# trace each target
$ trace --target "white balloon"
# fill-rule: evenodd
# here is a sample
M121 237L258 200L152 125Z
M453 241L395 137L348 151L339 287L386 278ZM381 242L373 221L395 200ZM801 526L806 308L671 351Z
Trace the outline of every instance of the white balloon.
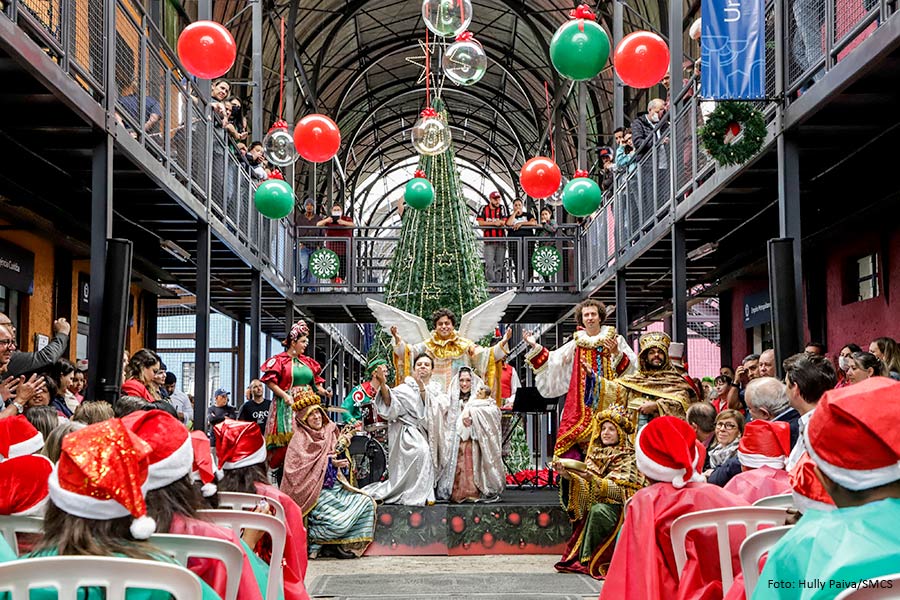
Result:
M440 116L434 116L420 117L412 129L411 135L412 143L418 153L427 156L433 156L441 154L449 149L451 142L451 133L450 129Z
M442 61L443 72L450 80L459 85L468 86L477 83L485 74L487 67L487 57L481 44L473 39L465 41L457 41L450 45L445 52Z
M426 27L435 34L445 37L454 36L466 30L472 19L472 5L470 0L424 0L422 4L422 14Z
M263 149L267 159L272 164L281 167L288 166L296 162L298 155L294 141L292 136L287 129L277 128L269 131L263 139Z

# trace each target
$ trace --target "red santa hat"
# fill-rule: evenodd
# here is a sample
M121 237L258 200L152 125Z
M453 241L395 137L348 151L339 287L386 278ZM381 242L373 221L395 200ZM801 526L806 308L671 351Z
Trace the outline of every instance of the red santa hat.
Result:
M53 503L64 512L83 519L106 520L133 516L130 531L135 539L147 539L155 531L156 522L148 516L144 495L152 447L132 432L118 419L110 419L70 433L63 438L60 458L49 478L49 495Z
M767 466L776 469L784 469L786 459L790 454L790 425L786 422L755 420L746 425L740 441L737 455L741 465L750 468L757 468Z
M193 481L202 483L201 492L204 497L211 497L217 493L217 485L213 482L222 477L222 471L217 469L212 456L209 440L206 434L202 431L193 431L190 435L191 441L193 448L193 461L191 475Z
M834 510L836 506L831 498L827 493L822 483L815 472L815 466L808 453L804 452L798 462L790 472L793 502L794 507L801 512L805 512L810 509L824 511Z
M44 510L48 499L48 480L53 468L53 463L47 458L41 455L28 455L10 459L0 464L0 480L3 484L0 488L0 515L31 516L43 517Z
M149 471L146 487L147 491L163 488L190 474L193 460L193 449L189 433L182 423L169 414L161 410L134 412L122 418L123 424L136 435L150 445L152 452L149 458Z
M0 420L0 460L33 454L41 450L44 444L43 436L27 419L24 415L18 415Z
M635 444L637 466L648 478L663 482L671 482L674 487L681 488L691 481L701 482L705 480L701 473L705 457L705 449L697 441L695 432L686 421L672 416L664 416L653 419L638 432Z
M822 473L842 487L855 491L870 489L900 480L900 429L896 425L896 417L900 412L900 382L876 376L854 385L829 391L824 394L804 432L807 449L811 458Z
M266 450L265 441L256 423L226 419L214 427L217 454L221 469L228 470L246 467L261 463L266 460Z

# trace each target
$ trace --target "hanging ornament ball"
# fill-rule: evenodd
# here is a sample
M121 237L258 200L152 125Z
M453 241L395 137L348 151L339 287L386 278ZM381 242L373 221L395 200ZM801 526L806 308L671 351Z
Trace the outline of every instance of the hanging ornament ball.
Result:
M646 31L636 31L626 36L620 41L615 50L614 63L616 72L625 84L633 88L643 89L651 87L659 83L669 68L669 52L666 42L657 34Z
M600 206L602 199L602 193L597 183L587 176L587 171L576 171L575 177L565 186L562 195L562 203L567 212L576 217L586 217L595 212Z
M262 182L256 190L254 197L255 206L258 212L271 219L277 220L288 216L294 208L294 196L293 191L290 185L281 179L268 179Z
M549 206L557 207L562 205L562 194L565 188L569 181L569 179L564 176L560 180L560 185L556 191L550 196L545 199L545 201Z
M298 157L293 138L288 129L288 125L285 121L279 120L273 124L263 140L263 148L267 159L270 163L280 167L288 166L294 163Z
M694 40L700 40L702 33L702 22L701 18L697 18L691 25L689 29L689 37Z
M189 73L201 79L214 79L220 77L229 71L236 59L236 44L230 32L222 24L212 21L203 20L192 23L181 32L177 41L177 51L179 59Z
M438 113L433 108L427 108L422 111L419 119L412 128L411 136L413 146L420 155L435 156L443 153L450 147L451 141L450 129Z
M562 176L558 165L550 158L539 156L529 159L523 166L520 173L520 182L523 189L528 195L536 199L542 199L553 195L560 187Z
M417 171L415 177L407 183L404 194L404 201L406 205L419 210L423 210L429 207L434 200L435 196L433 185L425 178L425 173L421 171Z
M335 122L325 115L317 114L310 114L300 120L294 130L293 139L295 146L300 156L309 162L318 163L327 162L336 155L341 143L340 131Z
M582 5L570 12L572 19L559 27L551 39L550 48L550 58L554 67L562 76L577 81L589 80L597 76L606 65L610 51L610 43L607 34L595 20L595 16L586 5Z
M472 5L470 0L424 0L422 4L422 13L425 24L428 29L439 36L448 37L457 35L466 30L472 19Z
M443 72L450 80L459 85L468 86L477 83L485 74L487 67L487 57L481 44L474 39L469 31L465 31L456 37L456 41L447 48L442 59Z

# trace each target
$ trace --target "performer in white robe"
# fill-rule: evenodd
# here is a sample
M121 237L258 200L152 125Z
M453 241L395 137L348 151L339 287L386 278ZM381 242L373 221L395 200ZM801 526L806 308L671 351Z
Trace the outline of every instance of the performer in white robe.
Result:
M583 459L591 436L592 407L585 404L585 364L590 364L595 372L608 381L637 371L637 356L622 336L618 335L615 328L603 325L607 313L605 305L589 298L575 308L576 321L579 327L572 340L556 350L550 351L537 343L530 332L524 332L524 339L532 348L525 356L535 374L535 384L541 395L551 398L566 394L565 403L560 421L554 455L560 457ZM602 411L607 406L598 406L595 410Z
M429 382L434 362L426 355L422 355L414 362L414 377L408 377L399 385L392 389L381 380L379 393L375 398L375 405L379 414L388 421L388 436L389 442L388 465L389 480L367 485L362 491L375 499L387 503L420 506L435 502L434 488L435 482L434 466L428 439L430 404L448 404L438 386ZM384 373L378 373L379 378L384 378Z
M466 500L484 500L497 498L505 487L505 470L500 451L501 436L500 423L501 414L490 394L491 390L484 383L469 367L462 367L451 382L446 405L441 405L441 411L433 416L432 422L437 424L432 430L432 454L435 459L437 484L436 499L458 502Z

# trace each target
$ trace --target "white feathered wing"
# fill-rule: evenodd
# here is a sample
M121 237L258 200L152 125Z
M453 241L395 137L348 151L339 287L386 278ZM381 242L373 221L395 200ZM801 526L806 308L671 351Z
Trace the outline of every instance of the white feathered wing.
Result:
M391 327L396 326L399 334L404 342L412 345L420 343L430 336L430 331L425 320L415 315L367 297L366 302L378 322L384 330L390 331Z
M483 303L469 311L462 316L458 330L459 336L472 340L479 340L487 335L492 334L504 315L507 308L515 296L515 291L509 290Z

